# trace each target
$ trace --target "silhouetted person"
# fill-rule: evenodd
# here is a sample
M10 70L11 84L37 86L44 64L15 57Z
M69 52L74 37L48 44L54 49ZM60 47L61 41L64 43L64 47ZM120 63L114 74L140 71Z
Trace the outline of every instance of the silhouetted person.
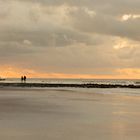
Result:
M24 82L26 82L26 78L27 79L25 75L23 78Z
M23 82L24 78L25 77L21 76L21 82Z

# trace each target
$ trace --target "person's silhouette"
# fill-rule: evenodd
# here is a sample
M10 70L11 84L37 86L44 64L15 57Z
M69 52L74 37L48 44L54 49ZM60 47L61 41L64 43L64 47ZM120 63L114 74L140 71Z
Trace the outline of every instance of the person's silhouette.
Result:
M21 82L23 82L24 78L25 77L21 76Z
M27 79L25 75L23 78L24 82L26 82L26 78Z

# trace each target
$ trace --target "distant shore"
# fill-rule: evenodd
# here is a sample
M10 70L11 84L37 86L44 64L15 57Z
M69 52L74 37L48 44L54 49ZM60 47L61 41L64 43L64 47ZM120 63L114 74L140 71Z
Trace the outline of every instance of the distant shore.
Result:
M56 87L65 87L80 88L140 88L140 85L135 85L131 84L127 85L115 84L63 84L57 83L59 84L53 83L0 83L0 87L41 87L39 88L44 87L53 87L51 88Z

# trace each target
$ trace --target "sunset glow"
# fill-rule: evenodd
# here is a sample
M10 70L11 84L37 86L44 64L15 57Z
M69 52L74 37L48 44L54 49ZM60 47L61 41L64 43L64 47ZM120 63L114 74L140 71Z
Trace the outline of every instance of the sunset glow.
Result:
M117 69L116 72L118 74L114 75L110 76L111 75L96 75L80 74L73 74L57 73L47 73L39 72L29 69L20 69L8 66L2 66L4 67L0 67L0 72L2 76L3 74L3 77L8 78L20 78L22 74L23 75L27 75L29 79L30 78L61 78L76 79L74 78L81 79L139 79L140 75L140 70L138 69Z

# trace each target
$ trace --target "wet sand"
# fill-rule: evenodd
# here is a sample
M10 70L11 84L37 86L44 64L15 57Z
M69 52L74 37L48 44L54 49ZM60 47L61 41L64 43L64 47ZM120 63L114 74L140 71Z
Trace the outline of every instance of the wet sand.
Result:
M94 140L139 140L140 138L140 96L135 96L111 94L106 95L104 94L97 94L96 92L90 93L83 91L72 89L12 89L14 88L9 89L0 89L0 140Z

